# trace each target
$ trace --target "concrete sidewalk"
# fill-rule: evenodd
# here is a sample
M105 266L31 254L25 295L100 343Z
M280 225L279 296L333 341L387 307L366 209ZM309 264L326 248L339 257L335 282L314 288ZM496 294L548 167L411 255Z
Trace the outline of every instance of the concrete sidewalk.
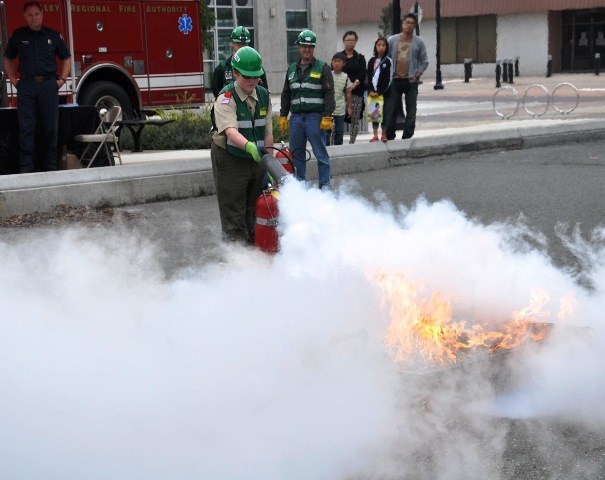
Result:
M433 91L431 81L425 81L419 101L418 129L413 139L370 143L371 134L360 134L355 144L329 147L333 176L368 171L413 163L425 157L489 149L520 149L559 143L600 139L605 138L605 84L600 77L586 75L575 77L575 85L580 91L580 104L573 114L563 115L551 112L538 119L531 118L525 111L506 121L485 108L485 99L492 97L495 90L490 79L476 80L467 85L461 81L446 83L443 91ZM114 167L0 176L0 213L2 217L50 210L61 204L81 206L118 206L214 194L209 150L183 150L154 152L122 153L124 165ZM467 98L465 109L473 113L466 122L455 119L450 120L451 104L442 115L443 121L422 121L422 103L441 102L450 97L461 103ZM307 169L308 178L317 178L316 164L313 157ZM542 79L542 84L551 91L556 85L566 80L553 78L549 84ZM516 79L518 92L525 91L520 79ZM527 86L538 83L538 79L528 78Z

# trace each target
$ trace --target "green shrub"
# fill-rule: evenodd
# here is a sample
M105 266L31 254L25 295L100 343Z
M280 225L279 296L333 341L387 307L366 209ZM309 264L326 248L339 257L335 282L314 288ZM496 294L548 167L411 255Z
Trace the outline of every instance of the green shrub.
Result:
M163 119L170 119L175 121L161 126L146 126L142 132L141 143L143 150L164 150L205 149L210 148L211 136L210 130L211 126L210 115L208 111L202 112L188 109L184 110L162 110L157 113ZM133 149L133 143L130 134L126 129L122 129L121 135L122 149Z
M210 110L201 111L189 109L177 110L160 110L156 113L163 119L171 119L175 121L161 126L146 126L142 132L141 139L141 146L143 150L176 150L209 149L212 138L210 114ZM274 141L277 145L282 141L289 142L289 132L281 133L278 124L279 115L273 115L272 121L273 125ZM121 149L128 150L133 150L133 142L129 131L123 128L120 134Z

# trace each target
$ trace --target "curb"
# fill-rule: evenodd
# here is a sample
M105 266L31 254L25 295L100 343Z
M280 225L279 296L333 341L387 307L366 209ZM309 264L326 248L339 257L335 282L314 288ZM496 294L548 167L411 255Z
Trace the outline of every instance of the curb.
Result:
M214 194L214 185L211 171L203 170L207 162L193 159L125 165L114 167L36 173L25 175L8 175L0 177L0 215L4 216L48 211L62 204L95 207L109 206L113 207Z
M17 175L0 176L0 216L19 215L50 210L62 204L93 207L110 206L115 207L215 194L212 171L208 169L208 160L192 159L188 160L174 160L124 165L118 167L85 169ZM331 158L331 174L335 176L358 173L417 163L427 158L467 152L500 149L524 149L563 143L596 140L605 138L605 119L591 122L532 127L523 129L513 127L503 130L457 133L453 135L439 134L429 137L401 141L346 145L327 148ZM317 179L317 162L312 158L307 168L308 179Z

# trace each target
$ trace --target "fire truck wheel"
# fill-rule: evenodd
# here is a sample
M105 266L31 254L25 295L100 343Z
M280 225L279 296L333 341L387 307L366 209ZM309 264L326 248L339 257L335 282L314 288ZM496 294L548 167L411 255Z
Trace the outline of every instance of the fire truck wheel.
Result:
M123 116L131 116L133 112L132 104L127 94L124 89L115 83L104 81L99 81L94 83L85 89L79 98L79 103L86 105L95 105L98 110L104 109L108 109L113 106L122 106Z

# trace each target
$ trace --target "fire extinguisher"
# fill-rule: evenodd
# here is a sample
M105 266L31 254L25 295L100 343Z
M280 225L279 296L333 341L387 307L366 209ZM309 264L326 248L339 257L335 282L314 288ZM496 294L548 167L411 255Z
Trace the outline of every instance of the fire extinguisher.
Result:
M276 151L275 157L289 174L294 174L294 170L293 157L292 153L285 145L283 141L280 148L274 148Z
M266 253L277 253L278 249L278 241L277 224L279 211L278 204L279 192L275 189L270 189L262 192L258 198L256 204L256 217L254 243L257 248Z
M261 193L256 202L256 213L254 245L262 251L268 253L277 253L279 247L278 240L277 226L279 213L278 206L279 193L277 189L286 179L292 175L292 170L287 170L286 165L292 165L285 148L281 149L283 157L279 159L270 154L264 154L261 160L261 164L266 171L271 181L270 187Z

